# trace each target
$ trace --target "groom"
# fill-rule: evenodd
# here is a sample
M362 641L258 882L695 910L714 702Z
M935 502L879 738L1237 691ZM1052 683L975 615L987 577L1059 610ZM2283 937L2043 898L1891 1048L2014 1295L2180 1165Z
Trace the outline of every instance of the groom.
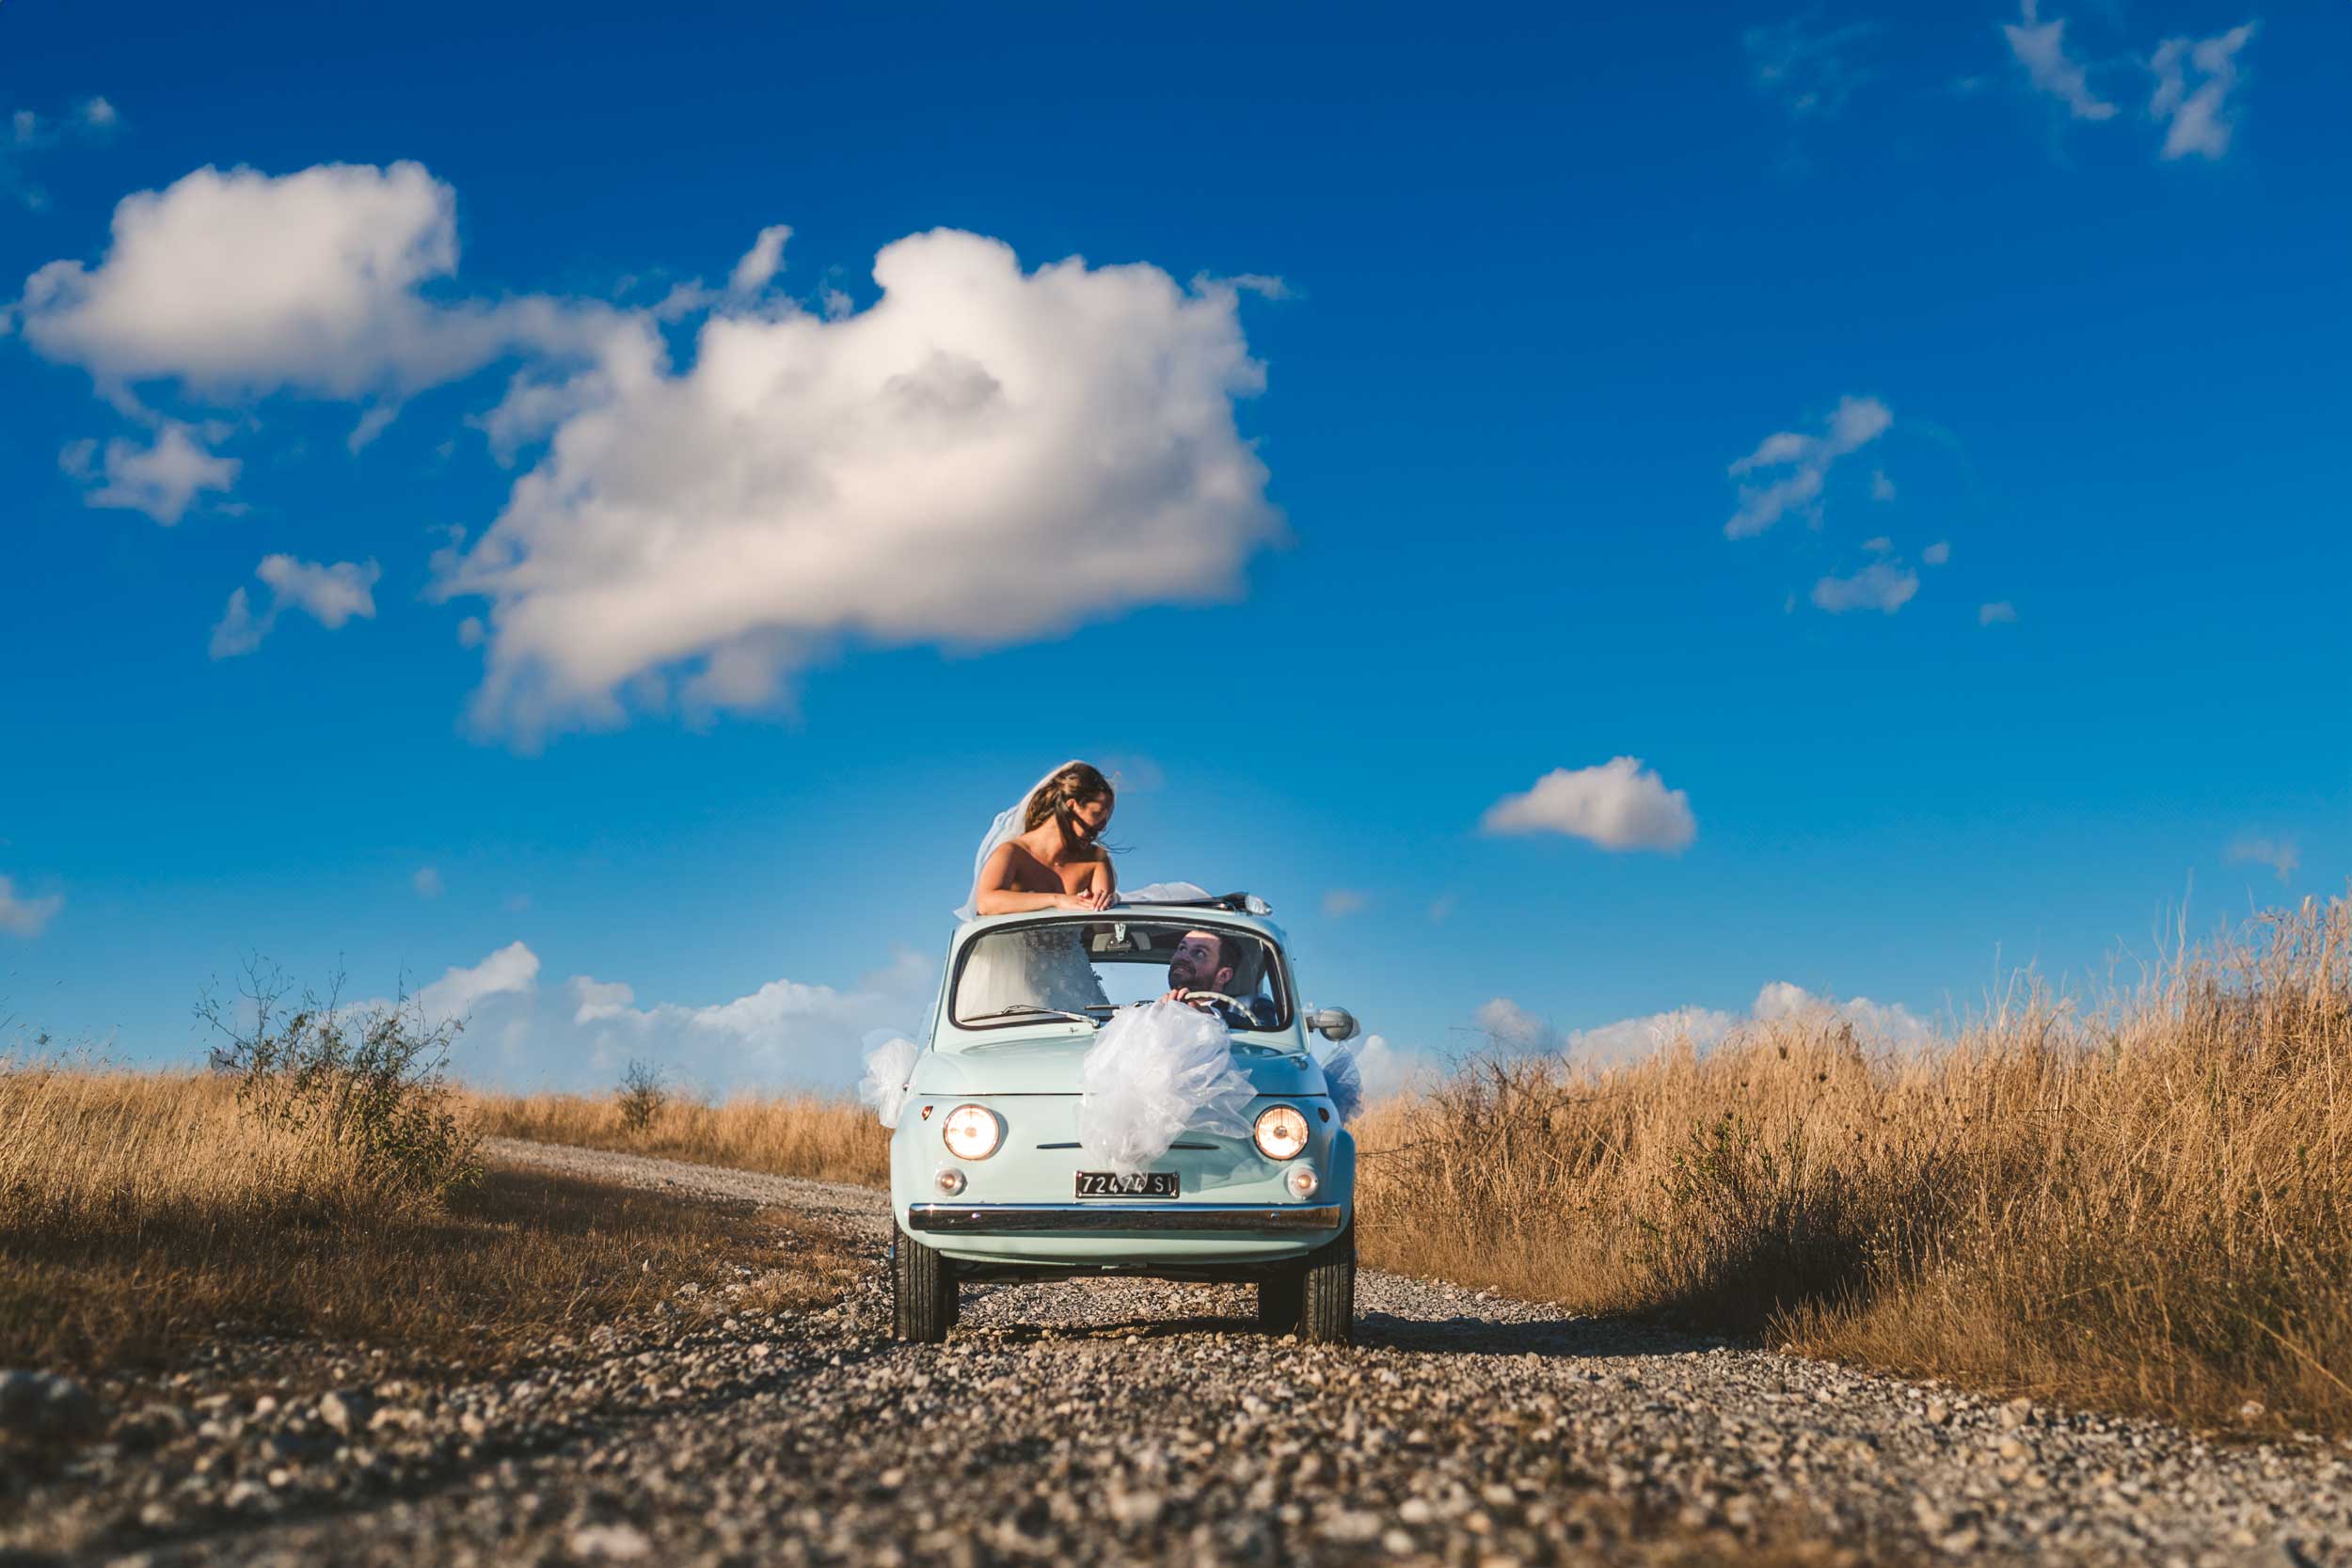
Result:
M1161 1000L1184 1003L1215 1014L1230 1027L1265 1030L1275 1026L1275 1011L1271 999L1257 995L1228 1002L1209 996L1194 997L1193 992L1226 993L1239 971L1242 957L1236 937L1210 930L1196 930L1185 933L1172 957L1168 971L1169 990Z

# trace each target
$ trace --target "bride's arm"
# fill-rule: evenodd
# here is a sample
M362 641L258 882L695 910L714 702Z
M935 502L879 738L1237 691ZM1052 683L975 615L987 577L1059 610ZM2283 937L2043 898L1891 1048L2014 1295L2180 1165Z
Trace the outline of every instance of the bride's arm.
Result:
M1058 892L1040 893L1022 891L1013 887L1014 847L1008 842L992 853L976 880L973 901L977 915L989 915L1053 909L1086 907L1080 895Z

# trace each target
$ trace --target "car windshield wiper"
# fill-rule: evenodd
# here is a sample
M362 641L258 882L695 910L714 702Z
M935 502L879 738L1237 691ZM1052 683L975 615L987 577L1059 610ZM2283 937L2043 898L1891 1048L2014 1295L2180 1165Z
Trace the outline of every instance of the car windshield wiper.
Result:
M1099 1022L1084 1013L1032 1005L1016 1005L960 1021L965 1023L975 1023L1013 1017L1050 1017L1094 1025Z

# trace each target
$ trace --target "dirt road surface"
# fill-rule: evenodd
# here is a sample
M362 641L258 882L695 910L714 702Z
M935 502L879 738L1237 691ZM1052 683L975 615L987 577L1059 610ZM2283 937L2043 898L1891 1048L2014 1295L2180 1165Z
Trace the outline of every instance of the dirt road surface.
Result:
M838 1307L809 1315L684 1313L558 1346L510 1377L452 1386L356 1386L326 1398L256 1403L231 1397L135 1416L69 1471L40 1481L0 1544L0 1562L226 1563L1402 1563L1938 1561L2253 1565L2352 1564L2352 1447L2317 1440L2261 1445L2210 1441L2161 1425L1999 1402L1369 1272L1360 1276L1357 1347L1304 1347L1257 1333L1244 1291L1141 1282L967 1287L962 1324L942 1348L890 1341L882 1198L865 1190L565 1148L501 1142L500 1160L823 1215L871 1243L876 1267ZM266 1364L269 1346L221 1350L223 1383Z

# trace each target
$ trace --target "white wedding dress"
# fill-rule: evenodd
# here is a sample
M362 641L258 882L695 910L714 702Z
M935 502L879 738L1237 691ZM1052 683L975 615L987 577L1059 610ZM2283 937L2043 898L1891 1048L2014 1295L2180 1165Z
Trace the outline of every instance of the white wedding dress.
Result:
M972 1020L1020 1006L1069 1011L1108 1006L1104 990L1081 944L1081 931L1067 927L1000 931L980 938L966 960L956 996L955 1012L960 1019Z

